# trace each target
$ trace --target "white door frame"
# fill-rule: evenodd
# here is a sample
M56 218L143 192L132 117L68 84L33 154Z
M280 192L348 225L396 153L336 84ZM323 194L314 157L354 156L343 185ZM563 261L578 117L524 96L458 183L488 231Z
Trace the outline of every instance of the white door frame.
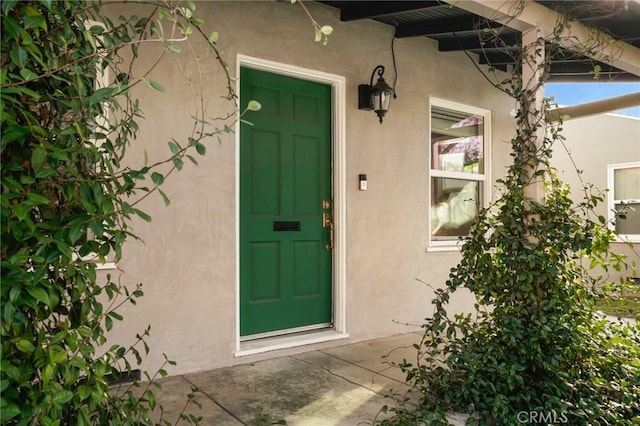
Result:
M348 337L346 326L346 209L346 150L345 145L346 81L345 77L319 71L238 54L236 64L236 75L240 76L240 67L246 67L325 84L331 86L332 108L332 183L334 223L334 244L332 264L333 289L332 293L333 327L329 332L304 334L293 339L288 337L264 339L264 342L254 341L248 347L240 344L240 175L240 122L236 124L235 180L236 196L236 314L236 356L243 356L267 351L344 338ZM240 85L238 80L236 90L240 99ZM240 105L241 112L247 105Z

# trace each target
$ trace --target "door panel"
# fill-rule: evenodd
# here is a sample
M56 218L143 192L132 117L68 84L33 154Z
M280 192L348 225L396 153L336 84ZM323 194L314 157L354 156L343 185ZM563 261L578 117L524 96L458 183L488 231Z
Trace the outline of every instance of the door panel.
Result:
M249 286L250 292L250 303L272 302L281 300L280 288L277 284L280 280L280 270L279 266L280 252L280 244L277 242L256 242L251 244L250 251L251 270Z
M240 329L242 336L328 323L332 322L332 279L331 252L325 248L329 241L329 230L322 226L323 200L331 200L331 88L326 85L250 69L242 68L240 77L241 89L241 105L246 105L249 100L256 100L262 104L261 111L248 113L242 118L252 124L242 123L240 133Z
M280 157L281 159L280 134L269 132L253 131L251 137L247 142L251 146L248 147L250 152L247 165L250 182L249 183L251 190L250 194L251 200L247 207L251 209L251 216L279 216L280 210L281 178L278 172L281 166Z
M294 136L294 161L293 165L294 169L294 213L297 215L305 215L314 214L318 209L318 200L322 199L320 195L320 172L318 161L319 156L322 155L321 149L321 141L317 138L313 138L298 136Z

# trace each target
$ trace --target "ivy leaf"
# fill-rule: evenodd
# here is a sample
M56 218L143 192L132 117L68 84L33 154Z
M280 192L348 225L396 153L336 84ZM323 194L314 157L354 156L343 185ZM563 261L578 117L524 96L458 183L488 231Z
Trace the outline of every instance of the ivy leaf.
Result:
M79 223L74 225L70 228L68 236L69 236L69 240L71 244L75 244L82 236L84 233L84 227Z
M87 398L91 395L91 388L85 385L80 385L76 390L81 401Z
M90 33L94 35L101 35L105 32L105 28L101 25L94 25L89 28Z
M164 87L154 80L146 78L143 77L142 80L146 82L148 86L158 91L163 93L167 91L166 90Z
M28 287L27 288L27 292L38 301L48 306L50 305L51 301L51 300L48 293L44 288L35 286L30 286Z
M142 219L147 222L151 222L151 216L144 212L138 209L134 209L134 213Z
M93 105L98 104L104 102L113 96L118 89L114 87L105 87L97 90L92 93L89 99L89 105Z
M42 168L44 161L46 157L46 153L45 149L41 146L37 146L33 151L31 157L31 164L32 168L36 173Z
M20 68L24 68L27 58L27 53L21 46L17 46L13 48L10 54L11 60L12 58L13 63L17 64Z
M177 157L174 157L172 160L177 170L182 170L184 164L183 160Z
M62 405L67 403L72 399L74 395L72 391L66 390L62 390L62 391L55 393L54 397L53 398L53 403Z
M165 43L164 45L166 49L174 53L179 54L182 52L181 49L174 44L172 43Z
M17 204L13 207L16 218L17 218L22 221L26 219L32 208L32 205L29 205L25 203L21 203L23 204Z
M37 79L38 76L34 72L27 68L22 68L20 71L20 76L25 80L33 80Z
M23 411L17 407L19 406L9 403L7 404L3 404L2 408L2 412L3 418L10 419L18 415Z
M41 195L42 194L32 192L28 192L27 195L27 202L32 205L37 205L50 204L51 200L45 196Z
M258 101L254 100L250 100L248 104L246 109L249 111L257 111L261 110L262 106L261 105Z
M149 21L149 19L145 17L141 18L135 23L134 27L137 28L141 28L147 25Z
M333 31L333 29L332 27L328 25L325 25L321 27L319 31L326 36L330 35Z
M67 352L64 350L57 351L51 350L49 352L49 358L52 364L60 364L66 361L67 359Z
M159 185L161 185L164 181L164 177L161 173L155 172L154 172L151 174L151 178L154 184Z
M46 29L46 23L45 19L42 15L38 15L36 16L25 16L24 19L24 28L27 29L35 28L39 27L43 27L43 29Z
M187 154L186 156L194 165L198 165L198 163L196 159L192 156Z
M35 349L34 345L29 341L25 339L20 339L16 344L17 349L21 352L29 354L32 353Z
M168 206L171 202L167 195L160 189L158 189L158 191L162 197L164 202L165 206Z
M189 35L193 33L193 29L192 27L187 25L182 22L178 22L177 24L178 28L183 35Z
M176 142L172 141L169 141L168 144L171 151L174 155L178 153L180 151L180 147L179 146Z
M58 249L66 259L71 260L72 258L72 252L70 246L61 241L56 241L56 246Z

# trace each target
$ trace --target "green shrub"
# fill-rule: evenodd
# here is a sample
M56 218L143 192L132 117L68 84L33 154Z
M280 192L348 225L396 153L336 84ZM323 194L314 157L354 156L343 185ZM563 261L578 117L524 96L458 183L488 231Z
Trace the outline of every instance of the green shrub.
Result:
M545 125L549 103L538 104L536 94L546 78L546 63L542 61L539 80L523 82L518 70L497 86L517 99L516 134L511 141L512 163L504 179L498 181L499 198L482 212L461 249L462 261L451 271L445 287L436 290L434 314L423 326L425 335L416 347L416 361L397 364L406 375L406 380L418 393L418 399L396 399L396 406L384 410L395 412L395 418L380 423L386 425L447 424L445 413L451 411L470 413L468 424L493 425L511 425L523 423L563 423L573 425L631 425L640 423L640 326L633 322L612 322L595 312L594 306L601 298L602 283L594 268L623 270L626 266L624 257L610 252L615 236L604 219L593 214L594 207L605 198L587 186L583 201L575 204L569 197L569 188L561 182L550 163L554 142L561 140L561 125ZM446 308L452 293L462 288L471 291L477 300L472 314L449 315ZM530 185L543 185L544 197L531 196ZM547 40L547 45L557 46L563 23L558 23L556 39ZM544 50L543 46L527 57L530 62Z
M128 225L133 217L151 220L137 205L138 200L157 189L166 176L147 164L138 169L122 166L127 146L135 139L141 114L139 103L129 95L129 88L142 82L157 90L163 89L157 82L131 75L131 68L120 60L122 54L135 60L141 41L163 42L168 51L176 51L161 33L163 22L181 34L201 33L201 22L194 14L194 5L188 2L149 2L149 16L121 16L112 21L99 3L74 1L2 1L2 68L0 72L2 188L1 317L2 358L0 365L0 414L2 424L36 425L99 424L155 424L148 418L156 403L151 382L113 389L108 385L122 374L129 375L149 349L144 341L149 329L140 332L136 345L102 347L114 322L122 319L117 308L142 296L142 287L126 288L110 277L98 279L95 262L119 261L124 240L135 237ZM166 162L175 169L180 169L191 150L204 155L203 139L216 133L215 129L205 132L206 122L200 118L189 143L168 142L171 153ZM214 37L205 37L218 58ZM101 81L104 70L112 77L108 82ZM196 418L183 414L184 419L197 422ZM166 375L162 368L155 375Z
M633 425L640 421L640 325L632 322L612 322L595 312L593 305L603 297L597 292L597 281L584 264L585 257L605 258L614 235L602 224L586 220L582 211L576 210L568 195L568 189L560 183L548 166L540 175L548 181L545 202L536 203L524 197L521 168L516 160L504 183L505 189L501 199L489 210L484 211L462 249L462 260L451 272L446 288L436 290L434 315L424 326L424 336L417 348L417 363L404 362L398 365L407 375L407 381L422 395L415 407L408 401L394 408L398 417L384 424L445 424L444 415L446 409L471 413L469 423L504 425L535 422L520 422L517 416L555 416L557 422L575 425L600 424ZM460 288L467 288L477 297L474 314L450 316L445 309L451 294ZM600 197L595 197L583 206L590 209ZM517 139L511 142L516 147L522 142Z

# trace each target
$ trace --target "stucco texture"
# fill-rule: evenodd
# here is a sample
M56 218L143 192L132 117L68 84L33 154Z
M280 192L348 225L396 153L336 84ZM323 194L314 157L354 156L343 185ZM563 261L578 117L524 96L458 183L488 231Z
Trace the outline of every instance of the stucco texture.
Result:
M561 126L561 135L566 139L554 148L553 165L557 168L562 179L570 185L572 198L575 202L582 202L585 196L583 185L594 185L590 190L595 194L601 193L606 200L597 206L595 213L609 218L607 199L613 195L606 191L609 185L607 174L608 165L640 162L640 118L614 114L601 114L567 120ZM619 242L612 245L613 251L627 256L629 266L640 263L639 252L640 244L629 245ZM611 269L606 272L598 270L598 274L602 273L612 282L623 276L631 276L632 269L617 271Z
M428 252L428 97L436 97L492 111L491 180L502 177L509 161L508 150L514 122L509 114L515 103L488 83L463 53L439 53L434 42L423 38L396 40L397 94L382 125L372 112L357 110L357 85L367 83L375 65L385 64L387 82L393 83L391 42L394 28L374 22L341 23L337 11L318 3L305 3L317 21L334 27L327 46L313 41L313 27L301 7L287 2L196 2L199 15L205 20L207 31L217 31L221 35L218 44L233 76L238 54L329 73L346 78L345 118L346 220L342 225L345 236L345 278L346 331L351 342L415 330L432 311L433 290L418 279L434 287L443 286L449 270L459 260L459 251ZM235 133L224 133L207 141L207 152L196 167L187 162L183 171L172 174L163 187L172 202L167 208L158 194L147 198L139 206L153 217L152 223L136 221L133 229L142 239L127 244L117 279L129 284L144 282L145 297L136 305L124 308L125 321L115 327L110 342L130 342L147 324L151 324L150 354L142 367L154 370L163 362L162 352L179 363L169 373L189 373L302 350L297 348L251 357L236 357L237 334L237 154ZM191 76L204 91L207 117L223 116L234 108L220 96L226 93L221 69L199 41L193 47L198 59L185 47L176 60L168 53L148 76L167 88L163 94L146 87L135 88L145 117L126 160L131 164L141 166L146 151L150 163L169 157L168 139L184 140L191 130L194 100L183 74ZM161 53L161 47L148 42L142 47L134 71L144 70ZM452 309L459 311L471 308L471 298L463 293L454 299ZM358 191L358 174L366 173L370 184L367 191ZM142 5L118 5L121 14L127 6L142 16Z

